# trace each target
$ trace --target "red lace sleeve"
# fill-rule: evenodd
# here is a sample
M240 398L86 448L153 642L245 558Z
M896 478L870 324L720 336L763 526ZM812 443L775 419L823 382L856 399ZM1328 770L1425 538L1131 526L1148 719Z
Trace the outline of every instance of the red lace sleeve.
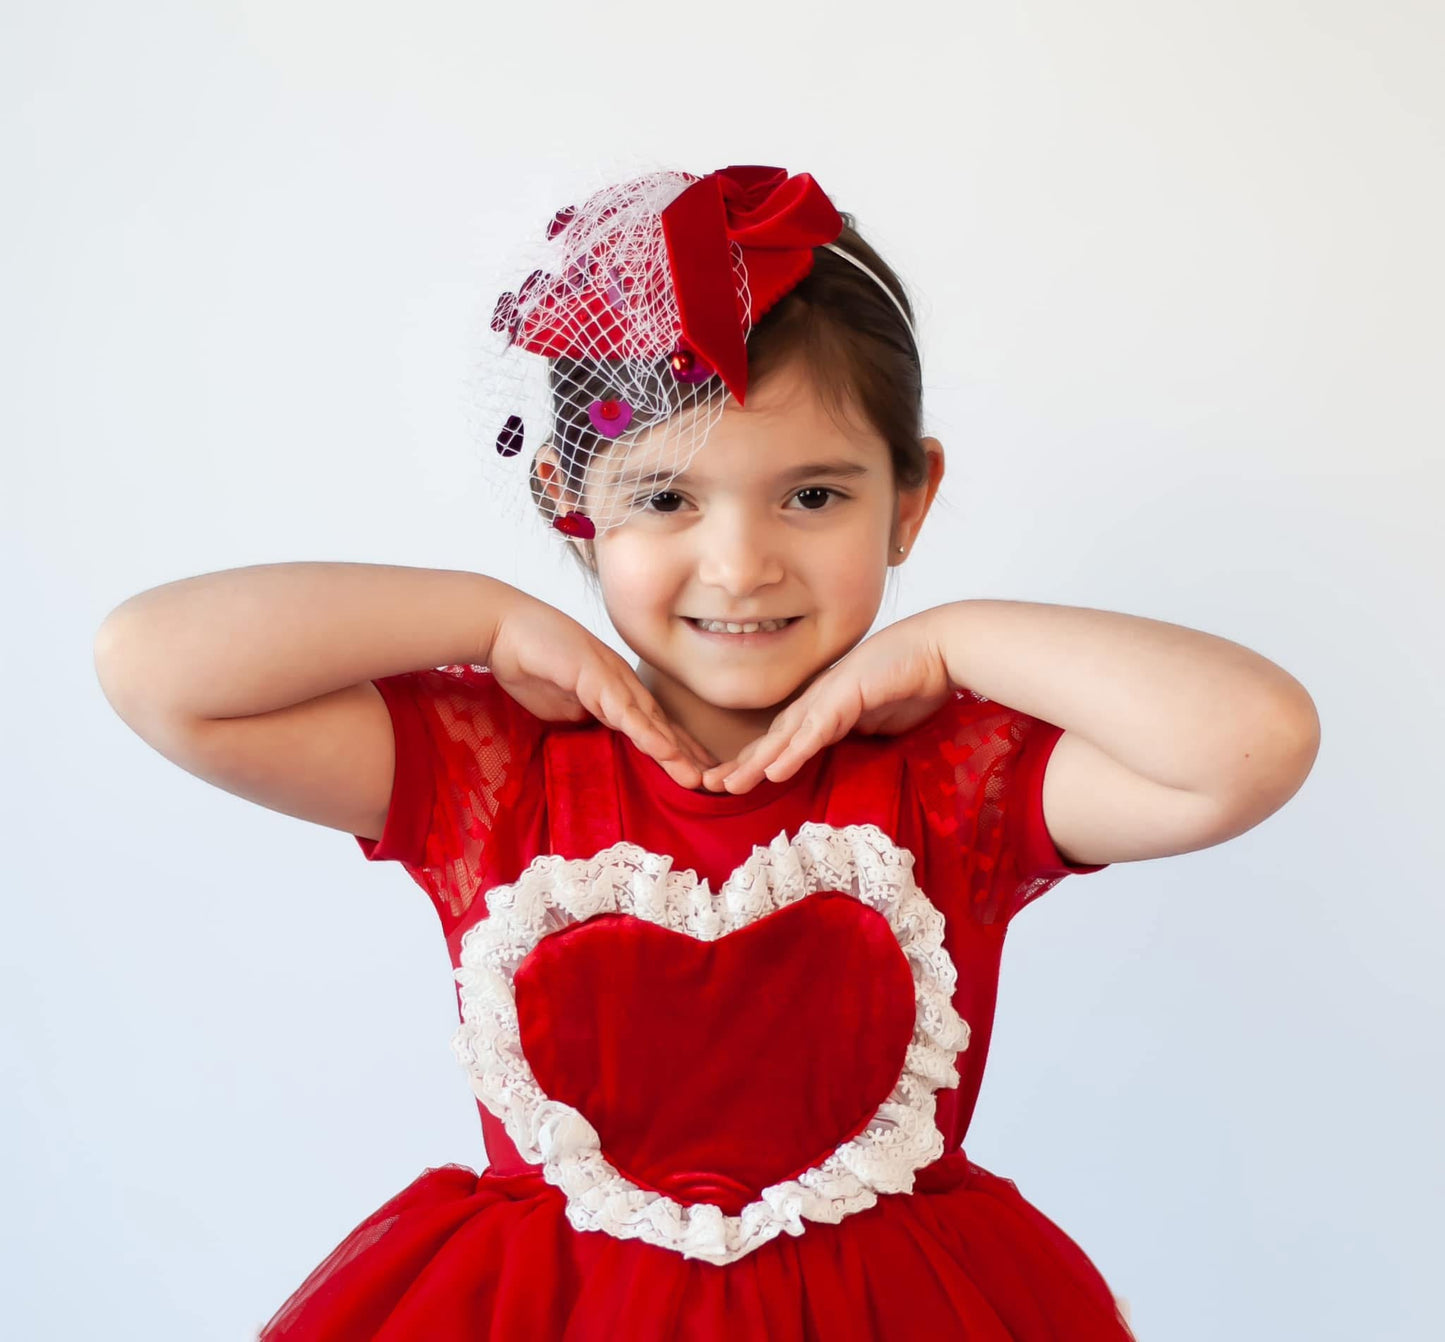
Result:
M504 692L485 667L451 666L410 672L373 680L391 715L396 751L393 785L383 832L377 840L354 835L367 861L398 860L431 897L445 921L461 917L473 900L483 873L482 854L499 819L511 812L544 724Z
M920 730L920 739L913 755L926 817L935 834L959 845L967 906L981 923L1005 922L1068 875L1095 873L1110 864L1072 864L1063 859L1045 825L1042 803L1043 776L1048 759L1063 730L1059 727L964 689Z

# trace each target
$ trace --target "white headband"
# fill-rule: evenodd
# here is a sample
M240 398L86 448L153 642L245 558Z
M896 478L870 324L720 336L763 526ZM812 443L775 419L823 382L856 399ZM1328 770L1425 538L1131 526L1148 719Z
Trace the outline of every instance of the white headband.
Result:
M832 243L824 243L824 248L842 257L873 279L894 304L907 327L915 349L921 359L921 350L915 330L902 304L894 293L872 270L846 250Z

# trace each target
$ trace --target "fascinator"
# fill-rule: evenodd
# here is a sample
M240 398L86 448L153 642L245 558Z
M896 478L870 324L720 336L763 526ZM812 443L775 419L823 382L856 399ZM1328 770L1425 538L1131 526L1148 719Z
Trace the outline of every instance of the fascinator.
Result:
M738 164L700 176L678 171L650 172L605 188L555 213L536 242L524 278L495 298L479 378L486 461L499 497L521 502L523 493L500 478L513 466L530 471L530 495L561 534L591 539L620 524L685 470L732 398L746 405L749 333L760 318L812 271L815 248L826 247L868 274L895 304L917 345L907 310L869 267L837 244L845 221L811 175L767 166Z

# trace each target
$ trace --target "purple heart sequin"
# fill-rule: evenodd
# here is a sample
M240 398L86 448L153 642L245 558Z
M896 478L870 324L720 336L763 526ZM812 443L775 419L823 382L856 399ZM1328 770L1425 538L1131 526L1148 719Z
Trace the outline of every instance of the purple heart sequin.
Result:
M587 407L588 416L595 430L600 434L609 438L616 438L626 430L634 415L631 405L624 400L615 399L593 400Z
M496 449L501 456L509 458L517 454L523 445L523 421L520 416L513 414L508 417L498 435L496 442Z

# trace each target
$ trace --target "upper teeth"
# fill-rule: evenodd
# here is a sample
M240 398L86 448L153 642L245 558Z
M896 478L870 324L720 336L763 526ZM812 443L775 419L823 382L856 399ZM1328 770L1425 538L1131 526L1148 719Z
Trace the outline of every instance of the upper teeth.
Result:
M772 620L739 624L715 621L697 620L699 627L712 632L743 633L755 632L760 629L770 631L782 628L790 621L786 620Z

